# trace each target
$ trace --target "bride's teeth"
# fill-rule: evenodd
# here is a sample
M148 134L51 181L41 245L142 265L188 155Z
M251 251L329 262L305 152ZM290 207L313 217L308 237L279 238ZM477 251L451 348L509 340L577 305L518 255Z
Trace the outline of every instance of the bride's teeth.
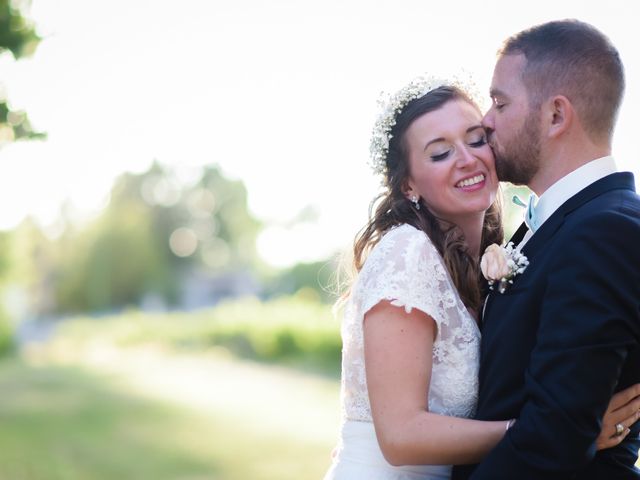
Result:
M482 174L481 174L474 177L458 182L457 187L461 187L470 186L480 182L486 177Z

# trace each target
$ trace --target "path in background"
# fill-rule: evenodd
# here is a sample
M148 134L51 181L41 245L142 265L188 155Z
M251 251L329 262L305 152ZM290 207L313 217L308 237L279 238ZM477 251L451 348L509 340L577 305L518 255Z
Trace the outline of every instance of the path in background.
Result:
M338 434L339 418L339 381L282 367L238 360L218 351L210 354L171 354L157 347L137 347L129 349L119 349L107 344L91 344L81 349L60 343L42 347L26 347L25 356L31 364L52 364L81 366L95 372L115 378L137 395L169 402L207 418L222 420L223 431L234 431L237 438L230 440L229 449L234 441L239 444L232 453L240 464L244 456L247 462L254 462L253 469L264 475L259 478L318 478L329 465L329 456ZM290 451L278 451L277 445L293 444L303 447L296 454L310 458L291 458ZM273 448L263 462L255 448L272 443ZM216 478L237 478L231 475Z
M283 367L234 359L219 352L214 354L170 355L155 347L136 348L131 350L120 350L106 345L92 350L85 358L85 365L121 375L128 380L131 387L140 393L166 399L187 406L235 420L242 425L249 425L258 432L299 438L304 441L313 441L330 445L337 439L339 416L339 387L337 381Z

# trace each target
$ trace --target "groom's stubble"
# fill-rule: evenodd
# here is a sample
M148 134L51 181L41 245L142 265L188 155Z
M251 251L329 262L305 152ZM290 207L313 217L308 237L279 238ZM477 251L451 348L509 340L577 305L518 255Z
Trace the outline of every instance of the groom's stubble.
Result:
M497 176L500 181L509 182L516 185L528 185L539 170L541 151L541 141L540 126L538 122L538 109L531 108L521 128L510 138L498 144L492 141L492 133L489 134L490 143L494 153Z

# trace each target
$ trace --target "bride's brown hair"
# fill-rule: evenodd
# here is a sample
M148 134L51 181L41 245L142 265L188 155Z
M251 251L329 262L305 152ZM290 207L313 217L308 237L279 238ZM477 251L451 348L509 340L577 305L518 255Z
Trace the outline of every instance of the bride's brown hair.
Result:
M386 232L393 227L402 224L409 224L426 233L444 260L445 265L462 300L466 307L477 312L483 301L480 272L478 262L469 253L462 231L456 225L435 217L424 202L419 210L408 200L403 192L409 177L409 166L404 138L405 133L411 124L422 115L437 110L450 101L463 100L478 108L468 95L457 87L449 86L442 86L407 104L396 117L396 122L390 133L389 147L384 170L383 186L384 191L373 200L370 206L369 221L356 237L354 245L354 267L358 272L362 267L368 254ZM485 213L481 243L481 252L492 243L501 244L504 236L501 220L501 209L498 197Z

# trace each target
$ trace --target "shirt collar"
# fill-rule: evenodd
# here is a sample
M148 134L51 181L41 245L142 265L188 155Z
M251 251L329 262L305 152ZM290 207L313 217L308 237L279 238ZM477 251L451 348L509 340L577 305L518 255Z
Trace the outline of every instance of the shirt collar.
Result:
M606 156L591 161L573 171L560 179L545 191L542 196L538 199L535 209L538 227L544 223L557 209L569 199L582 190L598 180L618 171L613 156Z

